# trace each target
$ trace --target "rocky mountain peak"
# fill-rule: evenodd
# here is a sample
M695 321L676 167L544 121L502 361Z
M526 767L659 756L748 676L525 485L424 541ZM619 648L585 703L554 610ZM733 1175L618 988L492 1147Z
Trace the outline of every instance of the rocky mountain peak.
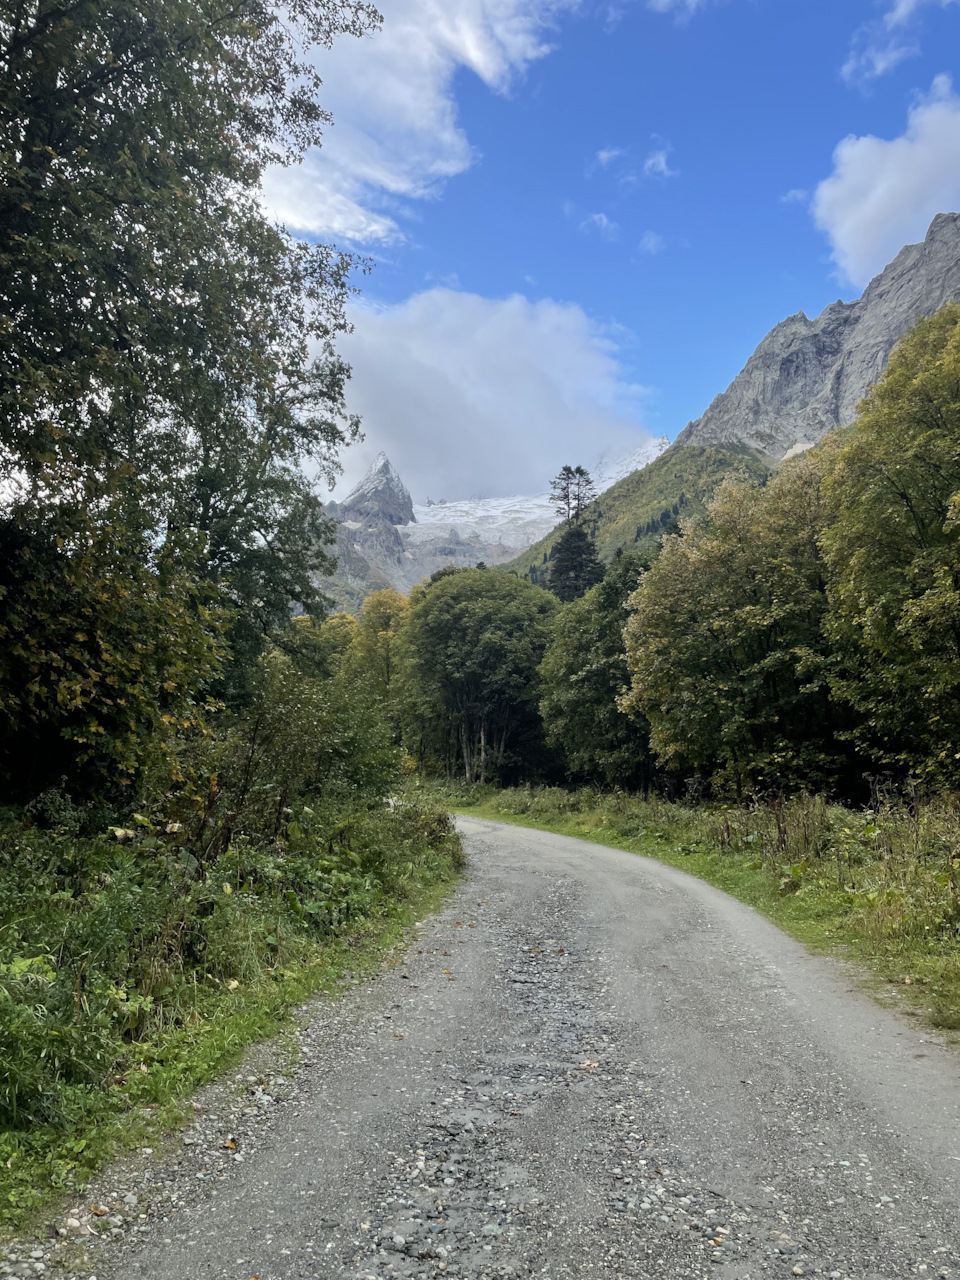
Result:
M382 519L393 525L405 525L416 521L411 496L399 475L385 454L381 451L362 480L339 505L339 518L343 521L363 521L371 518Z
M882 372L897 341L920 319L932 315L947 302L960 300L960 213L937 214L922 243L906 246L854 303L834 302L812 321L802 311L778 324L761 343L727 391L716 397L702 417L686 427L677 438L678 445L747 449L778 460L808 448L834 427L847 425L855 419L857 405Z

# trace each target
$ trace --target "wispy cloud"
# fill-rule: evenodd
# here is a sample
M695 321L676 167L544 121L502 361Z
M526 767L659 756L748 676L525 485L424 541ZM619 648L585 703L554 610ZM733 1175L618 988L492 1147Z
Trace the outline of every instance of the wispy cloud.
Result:
M340 39L332 52L321 54L317 62L325 84L325 105L332 110L335 122L321 151L311 152L297 169L271 171L264 181L264 202L271 211L297 230L378 245L403 238L400 219L408 203L438 197L446 181L469 168L477 156L460 124L454 92L455 77L463 69L470 70L494 92L505 93L530 64L550 52L547 36L560 14L577 8L577 0L392 0L383 0L384 30L362 40Z
M653 230L647 230L642 236L639 243L639 251L647 255L655 256L661 253L667 245L663 236Z
M596 153L595 160L600 167L605 169L616 160L625 154L623 148L612 146L600 150Z
M780 197L780 202L786 204L803 203L809 199L809 192L805 189L795 188L788 191Z
M936 78L929 94L918 100L910 111L904 134L889 140L870 135L846 137L834 151L832 174L817 186L813 201L814 220L831 240L834 259L843 275L854 284L865 285L906 243L921 239L936 213L960 210L960 98L955 94L949 76Z
M841 75L849 83L864 87L872 81L889 73L904 61L919 54L921 49L918 39L910 31L923 9L932 6L944 8L957 4L960 0L896 0L879 20L865 24L855 33L848 58L841 69Z
M619 238L619 225L602 212L588 213L579 224L580 230L584 232L598 232L602 238L612 241Z
M675 13L679 16L688 17L709 4L712 0L648 0L648 7L656 12L667 13Z
M651 152L644 161L643 170L644 175L648 177L658 177L667 178L678 176L678 170L670 169L668 161L669 148L664 147Z

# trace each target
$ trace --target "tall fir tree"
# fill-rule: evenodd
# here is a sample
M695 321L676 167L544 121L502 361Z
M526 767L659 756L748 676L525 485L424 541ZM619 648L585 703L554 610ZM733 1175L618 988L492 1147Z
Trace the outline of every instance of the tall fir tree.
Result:
M568 602L579 598L604 578L604 569L592 540L581 524L571 521L561 535L553 550L549 578L549 588L561 601Z

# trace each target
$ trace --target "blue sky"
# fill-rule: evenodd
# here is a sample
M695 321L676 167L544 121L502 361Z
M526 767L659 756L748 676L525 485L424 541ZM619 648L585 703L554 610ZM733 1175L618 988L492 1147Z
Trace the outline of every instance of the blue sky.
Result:
M769 327L800 308L813 315L837 297L852 298L904 243L922 238L933 213L960 205L960 0L435 0L382 0L384 30L361 41L340 41L322 65L336 122L324 148L298 169L268 176L266 200L293 228L368 253L377 263L354 315L356 333L343 347L355 366L352 404L364 414L368 442L345 457L347 482L383 447L419 497L536 491L563 462L593 464L601 453L621 453L650 434L673 436L730 382Z

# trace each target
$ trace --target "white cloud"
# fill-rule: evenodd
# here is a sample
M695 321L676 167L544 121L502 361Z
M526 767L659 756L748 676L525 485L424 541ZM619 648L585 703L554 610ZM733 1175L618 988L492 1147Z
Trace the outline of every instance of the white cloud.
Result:
M682 16L689 16L707 5L711 0L648 0L648 7L656 12L667 13L677 12Z
M670 168L668 162L668 148L660 148L650 153L643 164L643 174L648 177L660 177L667 178L677 176L679 172Z
M384 449L418 499L540 492L564 462L590 461L603 452L624 454L650 438L639 423L644 391L625 376L615 336L591 320L579 306L518 296L497 300L445 289L431 289L389 308L358 307L354 312L355 332L340 344L354 371L349 390L350 407L364 415L365 443L344 453L345 475L336 492L342 495L355 483L378 450Z
M863 86L895 69L901 62L920 53L919 42L907 38L905 29L919 16L920 10L932 4L945 9L959 0L895 0L892 6L879 21L864 24L855 34L849 56L841 71L843 78L849 82Z
M921 240L936 213L960 210L960 102L947 75L935 79L930 94L918 100L910 112L905 133L894 139L848 136L835 148L833 173L817 186L813 202L814 221L831 239L834 261L853 284L864 285L907 243Z
M802 203L809 199L809 192L805 189L795 188L788 191L780 198L780 202L785 204Z
M896 0L893 6L884 17L884 24L889 29L904 25L908 22L927 4L935 4L942 8L958 2L958 0Z
M457 118L453 79L461 69L470 70L495 92L505 92L530 63L550 52L544 36L561 12L577 7L578 0L382 0L383 31L361 39L342 38L317 60L325 83L324 105L333 112L335 124L328 130L322 151L311 152L298 169L272 171L265 182L265 201L271 210L294 228L371 244L401 238L396 215L408 201L436 197L446 180L470 167L476 156Z
M616 240L619 235L619 225L602 212L588 214L580 223L580 230L585 232L596 231L606 240Z
M615 160L621 157L625 154L622 148L616 147L608 147L597 151L595 159L597 164L602 168L606 168Z
M639 243L639 248L641 252L652 256L656 256L664 250L666 243L662 235L649 229L643 234Z
M849 56L840 71L843 79L852 84L863 85L888 73L905 60L918 54L920 50L916 43L905 41L901 35L880 32L874 27L864 27L856 34Z

